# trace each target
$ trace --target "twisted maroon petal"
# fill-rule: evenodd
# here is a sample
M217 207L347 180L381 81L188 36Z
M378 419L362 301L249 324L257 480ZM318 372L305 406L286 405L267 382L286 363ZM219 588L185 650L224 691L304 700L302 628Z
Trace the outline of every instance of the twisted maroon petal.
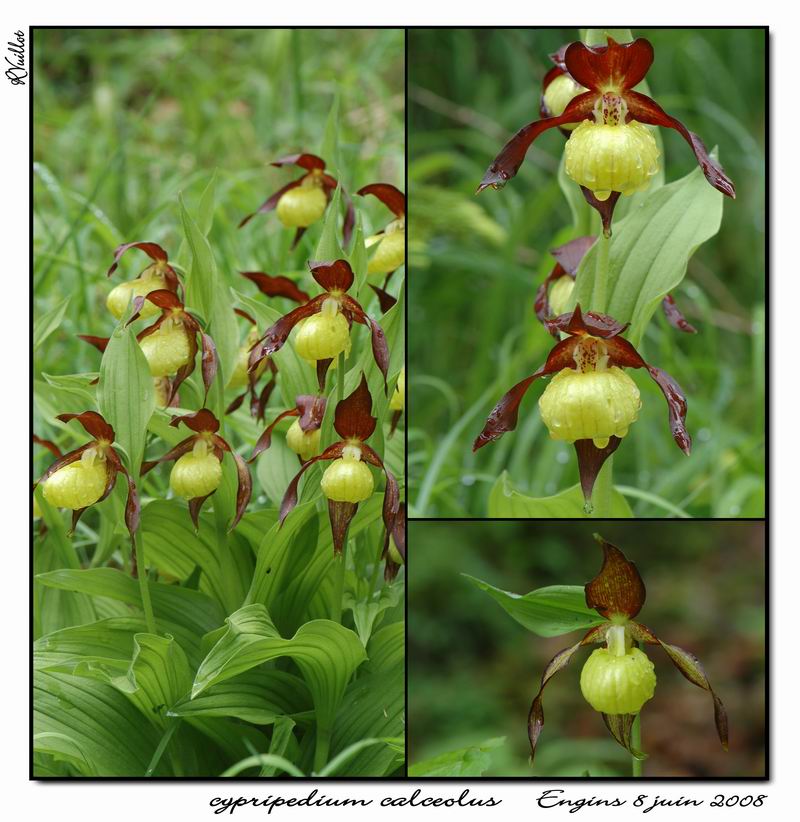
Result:
M57 419L65 423L75 419L79 422L89 435L96 439L101 439L113 442L115 437L114 430L99 413L92 411L86 411L82 413L70 413L57 415Z
M302 177L297 180L289 182L267 198L256 211L244 217L239 223L238 228L240 228L247 224L252 218L258 214L268 212L275 209L281 197L288 191L301 185Z
M114 261L107 273L107 276L111 276L117 268L120 260L127 250L134 248L144 251L151 259L157 262L168 262L168 256L165 250L158 244L151 242L140 242L142 241L123 244L117 247L114 252Z
M294 281L282 275L274 276L261 272L253 272L247 271L240 274L255 284L264 295L271 297L285 297L301 304L305 303L310 299L308 294L300 289ZM255 320L251 320L255 325Z
M300 153L284 156L270 163L272 166L279 167L287 165L295 165L310 171L315 169L324 170L326 166L325 161L320 157L316 155L308 153Z
M391 184L381 183L376 183L367 185L358 190L355 194L363 196L370 193L378 199L390 210L398 217L404 217L406 208L406 199L404 194L397 188Z

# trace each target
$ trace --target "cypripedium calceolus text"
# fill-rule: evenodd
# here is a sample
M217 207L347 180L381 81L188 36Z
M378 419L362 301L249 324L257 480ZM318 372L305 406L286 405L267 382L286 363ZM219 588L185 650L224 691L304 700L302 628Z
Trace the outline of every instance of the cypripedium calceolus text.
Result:
M676 130L688 142L708 182L725 195L735 198L735 187L720 166L708 153L701 139L668 114L652 98L633 90L645 77L654 59L654 49L644 37L622 45L608 36L607 46L588 46L580 42L571 43L552 56L556 66L546 75L541 107L543 119L527 124L510 139L489 167L477 189L500 188L516 175L532 142L543 132L560 126L568 136L565 148L565 168L568 176L580 185L588 202L601 212L605 232L609 235L613 207L620 195L629 195L646 188L659 169L659 151L649 126L660 126Z
M181 422L194 433L176 445L160 458L142 463L141 475L145 475L159 463L175 460L169 479L171 489L176 495L188 501L189 512L195 528L199 528L199 513L203 504L220 486L222 479L222 461L224 452L228 452L235 462L238 480L235 515L229 529L235 528L244 513L251 496L252 480L245 460L233 450L224 438L219 435L219 421L209 409L202 409L194 413L172 417L170 425L176 428Z
M158 244L151 242L133 242L119 245L114 252L114 261L107 273L109 277L115 272L123 255L131 248L142 250L154 262L144 269L136 279L121 284L112 289L107 298L107 307L116 320L122 318L131 301L137 297L143 297L154 290L167 290L177 293L179 289L179 282L177 274L169 263L166 251ZM140 317L147 319L158 314L158 307L150 302L141 306Z
M591 236L577 238L549 252L556 260L556 264L537 290L534 303L534 311L540 322L547 327L546 319L568 312L573 294L578 267L585 254L598 238ZM686 333L697 333L697 331L685 318L670 294L662 299L662 309L669 323L676 329ZM557 341L560 337L560 332L555 328L548 329Z
M384 183L375 183L363 187L356 192L360 196L371 194L377 198L394 214L395 218L380 232L366 239L367 247L376 246L368 264L368 275L385 275L384 289L395 271L405 263L405 214L406 208L405 195L393 185Z
M678 447L688 455L691 448L691 440L685 425L687 406L683 391L674 379L665 372L645 362L630 342L619 336L628 326L617 323L611 316L590 312L582 313L578 305L574 311L544 322L547 328L568 335L553 347L541 368L508 391L493 410L473 446L473 452L516 428L520 404L532 383L540 377L554 374L539 401L541 416L552 438L573 443L576 450L582 490L588 507L595 480L604 462L617 448L631 425L636 421L641 404L639 392L635 382L625 373L624 368L644 368L662 391L668 404L671 433Z
M306 170L301 177L288 183L274 193L254 212L243 219L239 225L240 228L257 214L264 213L275 210L280 221L284 226L297 229L292 247L297 245L307 228L321 219L334 191L340 185L336 179L325 172L326 162L320 157L307 152L283 157L270 164L277 167L294 165ZM343 238L345 246L349 243L355 220L354 207L343 187L342 192L346 210L343 229Z
M368 463L384 471L386 478L383 508L383 517L386 533L391 535L399 505L399 489L395 478L378 455L366 442L376 429L376 418L372 416L372 398L364 374L356 390L337 404L334 416L334 429L341 439L326 448L322 453L307 460L289 484L281 505L280 518L281 524L298 503L298 483L306 470L318 461L330 461L322 476L321 489L327 499L335 553L341 555L349 526L358 509L358 505L373 495L374 481Z
M281 421L290 417L296 417L286 434L286 444L304 463L319 453L320 445L320 431L326 408L326 397L311 395L298 395L296 399L296 406L281 413L273 420L260 436L255 446L253 453L248 462L252 462L264 451L270 447L274 429Z
M140 506L135 485L113 445L115 438L114 430L98 412L88 411L78 414L60 414L56 418L65 423L76 419L93 439L80 447L58 458L44 473L36 484L43 483L43 496L48 503L59 508L67 508L73 511L70 533L73 532L80 517L87 508L106 499L114 487L118 473L122 472L128 482L128 492L125 513L125 523L132 537L138 526Z
M347 293L355 281L353 270L345 259L328 262L309 262L309 267L315 280L325 291L287 314L271 326L251 351L250 370L254 369L263 358L281 349L294 327L303 321L295 336L294 347L297 354L307 360L316 361L318 377L322 390L328 368L335 357L347 351L350 343L350 329L353 322L363 324L370 329L373 356L386 381L389 362L389 352L384 333L380 326L365 313L360 303Z
M542 698L544 689L552 677L567 665L578 650L583 646L602 643L604 647L594 650L582 669L580 683L582 694L591 707L602 714L604 722L615 740L637 759L642 759L645 755L633 747L631 737L633 723L644 705L655 695L656 679L653 663L638 645L658 645L665 651L672 662L689 682L709 692L713 700L715 721L718 735L724 749L728 747L728 721L724 705L712 688L702 666L695 656L679 647L665 643L648 628L634 621L645 601L645 586L634 563L630 562L618 548L595 535L604 553L604 561L599 574L584 587L587 606L597 611L604 619L601 624L591 628L578 643L557 653L544 669L539 690L534 699L528 716L528 735L533 758L544 721Z

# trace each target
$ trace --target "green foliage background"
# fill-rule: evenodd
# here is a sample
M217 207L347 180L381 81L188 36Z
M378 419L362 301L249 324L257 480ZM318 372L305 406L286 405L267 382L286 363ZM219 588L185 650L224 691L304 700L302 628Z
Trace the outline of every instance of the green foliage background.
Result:
M579 35L571 29L436 29L409 32L409 124L410 260L414 272L410 292L410 497L413 516L486 516L490 487L505 468L515 489L532 496L548 496L578 481L573 448L549 439L535 407L542 388L534 387L522 406L518 430L473 456L470 445L492 407L505 391L540 365L553 343L535 319L532 307L536 287L554 264L547 251L563 240L558 235L572 220L556 176L564 139L555 129L535 141L519 173L502 191L488 190L476 198L473 193L489 163L515 129L537 118L542 77L551 65L546 56ZM711 146L718 145L721 162L737 185L737 201L725 201L721 230L690 261L687 276L673 296L700 333L695 336L676 333L657 311L640 348L644 358L672 374L688 394L692 458L682 456L670 438L663 398L642 373L630 372L642 391L643 411L614 458L614 482L647 494L627 495L635 516L760 516L764 514L765 178L765 32L757 29L640 29L633 34L651 39L656 57L647 79L655 100ZM694 169L694 156L677 133L662 128L667 183Z
M526 717L546 663L560 650L580 640L583 631L545 639L528 632L462 574L474 576L506 591L521 594L549 585L585 585L599 570L603 556L591 534L596 530L636 563L647 588L647 600L638 618L663 640L695 653L727 709L730 722L730 751L724 752L718 744L710 695L687 682L659 649L646 648L658 676L655 695L642 712L643 746L649 757L644 766L645 777L763 777L765 770L765 545L763 524L706 522L562 523L507 521L466 522L410 522L408 527L413 553L409 566L409 767L451 751L479 746L499 737L507 740L481 757L484 776L592 776L629 776L630 757L608 734L600 717L580 696L579 674L592 649L580 650L570 664L548 684L544 698L545 725L538 745L534 770L529 767Z
M142 485L142 526L159 637L144 633L138 588L129 573L128 537L121 523L123 481L107 501L87 511L71 541L65 536L67 515L45 510L47 532L38 532L34 547L34 601L37 677L36 774L140 776L154 762L154 775L217 775L253 754L263 756L237 767L236 774L270 776L286 769L262 755L283 756L306 774L312 771L314 709L332 716L331 758L349 749L346 759L331 762L328 774L383 775L401 768L403 721L403 573L394 585L383 586L376 558L382 544L381 481L353 523L342 623L337 625L330 528L320 500L305 499L282 531L274 531L281 497L300 464L283 443L284 424L270 449L252 468L254 487L249 512L229 538L223 530L232 513L235 479L227 459L224 483L204 509L199 537L194 534L184 502L167 500L169 468L155 470ZM129 251L111 281L105 277L116 245L140 239L162 244L182 272L192 264L178 199L207 235L223 292L231 287L275 318L295 306L284 299L268 300L237 273L243 269L289 275L314 296L319 290L306 269L323 232L320 220L291 251L292 230L283 228L273 211L237 230L238 222L301 170L272 168L269 161L300 150L324 155L330 171L350 193L369 182L390 182L404 189L404 40L402 30L38 29L33 40L34 110L34 432L68 451L87 440L75 424L58 423L55 414L95 407L91 380L100 367L100 353L76 338L77 333L108 336L116 326L104 303L111 287L136 276L149 262L140 251ZM387 404L372 367L366 366L380 423L371 441L404 486L403 431L384 443ZM246 457L264 426L249 419L246 404L225 420L225 437ZM249 671L237 673L223 652L242 624L254 625ZM158 457L185 434L167 427L168 415L158 410L151 421L146 457ZM354 197L365 237L392 219L375 198ZM347 376L347 393L355 387L369 350L369 334L357 325ZM403 363L402 306L393 318L391 382ZM180 389L182 407L195 411L203 401L199 370ZM294 405L294 391L276 390L265 420ZM186 693L202 660L204 691L200 708ZM379 306L368 287L358 295L369 315L380 318ZM54 458L37 445L33 469L37 478ZM211 295L206 264L194 281ZM404 276L397 274L389 289L399 296ZM118 738L130 739L128 749L115 750ZM307 481L319 493L316 468ZM216 658L206 657L217 640ZM332 439L329 419L323 437Z

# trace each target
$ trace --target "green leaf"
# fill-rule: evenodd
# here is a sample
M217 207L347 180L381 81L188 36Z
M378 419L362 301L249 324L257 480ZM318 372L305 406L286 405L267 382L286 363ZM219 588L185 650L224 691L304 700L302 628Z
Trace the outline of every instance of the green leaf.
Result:
M293 736L293 731L295 724L293 720L286 716L277 717L274 725L268 755L272 756L285 757L288 751L292 747L296 747L296 742ZM277 768L273 765L262 763L262 768L259 777L274 777L277 773Z
M146 359L136 339L131 327L125 327L126 318L122 319L113 333L101 360L97 399L100 412L114 429L116 442L123 448L128 457L128 469L137 479L144 450L148 423L155 407L154 384Z
M366 601L356 601L350 592L346 593L343 599L343 607L352 611L355 627L362 644L366 644L371 635L375 621L382 612L397 605L403 596L405 585L397 584L383 586L378 593L377 599L372 596Z
M188 212L180 196L180 213L185 235L192 255L192 263L186 286L188 305L198 310L207 323L206 331L214 341L219 357L222 376L218 374L216 379L221 405L221 390L234 370L239 347L239 333L230 290L220 278L213 252L206 236ZM204 202L213 196L213 187L210 194L204 193L203 198ZM202 207L208 210L207 202Z
M626 43L631 42L635 39L630 29L612 28L590 28L581 31L581 39L587 46L607 46L607 41L608 37L612 38L618 43Z
M491 751L505 743L505 736L485 741L476 746L469 747L441 754L435 757L408 767L408 777L474 777L481 776L491 764Z
M467 574L462 574L480 590L484 591L500 604L507 613L525 628L540 636L546 637L559 636L563 634L601 624L606 620L585 604L584 588L580 586L549 586L535 590L523 596L502 590Z
M159 733L153 725L142 721L140 712L121 692L103 682L57 673L34 671L33 716L33 749L70 763L82 776L143 776L159 740ZM161 766L156 775L171 775Z
M327 117L319 155L326 161L328 171L332 171L333 175L338 177L340 170L339 143L338 138L340 126L339 118L340 98L337 90L333 97L333 101ZM328 259L318 257L316 259Z
M583 495L579 483L553 496L538 498L527 496L514 489L505 470L498 478L490 492L488 503L488 517L493 518L511 518L552 519L586 518ZM631 518L633 514L624 496L614 487L612 494L609 516L613 518Z
M290 673L259 666L213 686L195 698L188 695L176 703L170 710L170 715L185 717L197 716L220 717L231 717L261 725L268 725L285 715L305 712L312 707L311 697L306 684L300 677Z
M341 188L337 186L326 211L325 219L322 232L313 259L320 261L330 261L344 258L344 253L339 241L339 224L342 198L341 193Z
M606 312L622 323L631 322L631 327L625 336L637 346L649 321L663 298L679 284L685 275L689 259L699 245L718 233L722 214L722 194L708 184L698 167L682 179L647 194L639 206L613 226L613 235L610 241ZM574 295L575 301L585 308L591 307L595 300L595 276L597 247L596 243L584 257L578 271Z
M54 330L60 326L71 298L67 296L53 308L37 319L34 325L33 336L33 351L35 352Z
M330 728L348 681L365 657L366 653L354 632L328 620L316 620L303 624L292 639L283 639L278 633L264 606L260 604L246 606L233 614L226 621L228 628L199 667L192 690L193 698L212 686L269 660L287 656L294 659L309 687L315 707L318 728Z

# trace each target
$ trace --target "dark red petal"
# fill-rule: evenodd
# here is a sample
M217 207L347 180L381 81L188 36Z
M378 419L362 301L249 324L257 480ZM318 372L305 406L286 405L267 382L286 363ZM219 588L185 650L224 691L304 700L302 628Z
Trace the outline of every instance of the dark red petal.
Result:
M204 403L217 372L219 361L215 344L210 336L201 332L202 357L201 360L201 367L203 382L205 390Z
M673 663L687 680L711 694L714 705L715 722L722 747L728 751L728 722L727 713L721 700L714 691L699 660L691 653L677 646L667 644L659 639L658 642L666 652Z
M397 188L390 184L380 183L366 185L355 193L362 196L371 194L377 198L398 217L402 217L405 215L406 205L405 195Z
M354 282L354 275L350 264L344 259L333 261L309 261L308 265L314 278L327 292L335 291L347 292Z
M625 91L625 97L628 107L628 118L640 122L674 129L680 133L691 147L706 178L711 185L725 195L735 199L735 188L733 183L724 172L722 168L708 153L703 142L699 136L690 131L678 120L670 116L653 100L645 95L632 91Z
M607 728L616 741L632 755L636 760L642 760L646 758L646 755L633 747L631 738L633 723L636 718L637 714L627 714L613 715L602 713L603 720Z
M473 452L498 438L505 433L516 428L520 403L533 381L542 376L573 366L572 352L578 341L574 338L570 337L556 344L549 354L545 363L537 372L518 383L502 397L489 416L483 429L473 443Z
M596 240L596 236L583 236L572 240L560 246L550 250L550 254L554 257L564 270L567 273L574 277L583 258L593 244Z
M524 159L528 149L536 137L546 130L560 125L577 122L591 116L597 93L588 92L574 98L569 104L562 115L530 123L518 131L506 144L489 167L477 189L477 194L489 186L496 189L502 188L508 181L515 176Z
M334 429L342 439L357 439L364 443L375 430L376 418L372 416L372 399L364 373L358 386L352 393L337 404L334 419Z
M603 448L597 448L591 439L575 440L574 445L577 457L581 487L587 507L591 506L591 500L594 483L605 461L614 453L621 443L621 439L615 436L610 436L608 445Z
M344 442L336 442L330 446L321 454L312 458L305 462L288 486L281 504L280 513L280 523L282 524L293 509L297 504L298 498L298 488L299 480L307 469L318 461L332 460L340 457L345 446Z
M630 619L638 614L645 600L646 593L644 584L635 564L627 559L619 549L598 535L594 534L604 553L604 560L599 574L584 586L587 607L597 610L602 616L611 619L618 614Z
M177 427L180 423L184 423L189 429L198 433L202 433L206 432L215 433L219 430L220 426L219 422L213 413L209 410L204 408L194 413L174 416L169 424L173 427Z
M572 312L564 314L552 319L548 319L545 323L546 329L560 331L573 335L585 334L606 339L614 338L625 330L629 325L619 323L611 316L589 311L584 313L578 304Z
M325 412L327 402L325 397L314 395L298 395L296 398L296 406L297 410L300 414L299 424L301 429L305 432L317 430L321 427Z
M649 374L662 391L668 404L670 428L674 439L679 448L688 456L691 451L692 441L685 424L687 405L685 395L679 384L666 372L653 366L646 366Z
M528 715L528 735L531 751L531 761L533 761L537 744L544 722L542 702L543 691L551 678L568 664L576 651L583 646L592 643L601 642L609 626L604 624L590 629L578 643L557 653L546 666L543 673L539 690L534 699Z
M615 207L621 195L621 192L612 191L609 197L605 200L598 200L592 191L584 186L580 186L582 194L589 205L597 211L601 218L604 236L609 239L612 235L611 224Z
M676 329L686 333L694 334L698 333L696 328L687 321L677 305L672 295L668 294L662 299L662 309L669 323Z
M550 285L565 276L569 276L559 264L556 264L550 273L538 287L535 295L534 304L534 311L537 318L547 329L546 320L551 312L548 295ZM560 340L560 336L559 331L554 328L548 328L549 331L556 341Z
M310 298L308 294L300 289L294 281L284 276L274 276L261 272L240 272L243 276L255 284L264 295L271 297L285 297L302 304L307 302Z
M189 513L196 532L199 530L199 516L201 508L205 502L213 493L200 497L193 498L188 501Z
M167 289L158 289L145 294L145 299L163 310L168 309L184 309L184 304L175 293Z
M347 294L341 302L346 313L350 313L355 321L366 325L370 330L373 355L375 361L384 377L384 386L387 387L388 371L390 360L390 354L384 332L379 324L369 317L358 302Z
M263 204L254 212L248 215L242 219L238 226L239 229L249 222L252 218L258 214L268 212L276 208L278 202L283 195L288 191L299 186L303 178L289 182L265 200Z
M257 325L255 318L247 312L243 310L238 308L234 308L233 310L236 315L244 319L253 326ZM247 276L247 272L241 272L246 276Z
M163 455L157 459L143 462L141 466L140 475L144 476L158 464L164 462L176 460L193 449L195 442L197 438L193 435L183 440Z
M308 153L300 153L298 154L288 155L271 162L271 166L280 167L287 165L295 165L310 171L315 169L324 170L326 166L325 161L319 156Z
M48 449L52 453L55 458L62 458L62 453L59 447L52 441L41 438L34 434L32 436L32 441Z
M120 259L126 251L132 248L136 248L145 252L152 260L164 262L168 261L168 256L165 250L158 244L151 242L133 242L120 245L114 250L114 261L107 273L107 276L111 276L117 268Z
M264 414L270 397L277 385L277 381L273 377L263 388L260 395L256 396L255 391L251 390L251 400L250 411L251 415L259 421L263 423Z
M126 500L125 515L125 523L132 538L139 527L140 515L140 504L136 485L133 479L125 468L115 451L110 449L117 464L117 469L123 473L126 479L128 486L128 492Z
M114 441L115 434L113 429L98 412L91 411L87 411L79 414L71 413L57 415L57 419L66 423L76 418L82 426L93 438L106 440L110 442Z
M252 454L248 461L252 462L264 451L270 447L272 434L278 423L287 417L298 416L300 412L295 407L282 412L272 421L262 433L255 446Z
M358 503L340 502L328 499L328 503L329 517L333 539L334 555L337 556L342 554L350 524L357 513L358 507Z
M263 357L279 350L285 343L294 326L301 320L319 312L324 301L329 297L326 293L316 297L307 303L296 308L282 317L267 330L262 338L260 350L257 345L252 349L248 367L253 370Z
M48 468L34 484L34 488L40 483L44 482L58 470L80 459L84 451L93 446L95 442L90 442L60 457L52 464Z
M236 514L229 528L229 532L233 530L239 522L244 514L251 497L252 491L252 479L246 461L237 453L231 450L231 454L236 465L238 482L237 488L236 509Z
M93 346L100 351L104 352L110 339L111 338L79 334L77 337Z
M329 359L317 360L316 363L316 372L319 391L324 393L327 375L327 374L334 359L328 358Z
M401 418L403 413L399 408L398 410L393 411L390 420L390 430L387 439L391 439L394 434Z
M370 284L370 286L377 296L382 313L384 314L392 308L397 303L397 299L385 290L377 286Z
M647 39L639 38L630 43L620 44L609 37L607 46L590 47L578 42L570 44L565 51L564 62L568 72L577 83L593 90L617 92L633 88L644 79L653 61L654 55L653 47Z
M387 534L391 533L400 503L399 498L399 489L397 481L393 474L387 469L383 461L374 449L367 445L362 443L361 447L362 451L362 456L365 461L382 469L385 474L387 482L384 495L383 514L384 523Z

